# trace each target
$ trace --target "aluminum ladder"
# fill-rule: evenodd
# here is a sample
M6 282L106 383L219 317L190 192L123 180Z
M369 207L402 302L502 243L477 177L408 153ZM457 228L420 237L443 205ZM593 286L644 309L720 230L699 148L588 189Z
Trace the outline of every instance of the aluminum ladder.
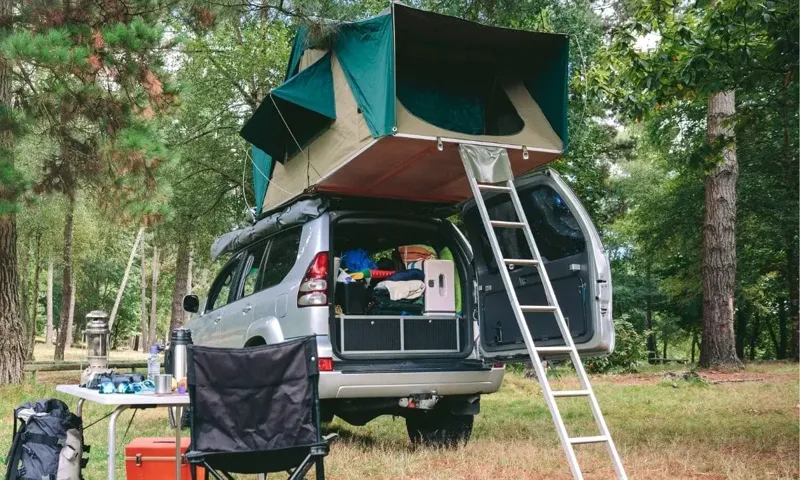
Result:
M574 343L543 264L531 230L521 204L512 178L500 184L478 182L468 161L462 156L462 160L472 192L474 197L507 293L518 324L552 418L574 479L584 479L573 446L582 444L605 443L618 479L628 479L625 471ZM588 397L593 417L600 432L599 436L569 437L555 399L562 397ZM536 266L549 305L520 305L518 298L507 267L512 266ZM549 383L541 357L549 354L569 354L581 386L580 390L563 390L553 391ZM553 313L565 342L565 346L536 347L524 316L525 312L534 313ZM494 228L522 229L533 259L504 259ZM507 221L491 220L483 196L483 191L510 195L518 221ZM507 156L499 161L509 162ZM509 164L507 171L511 171Z

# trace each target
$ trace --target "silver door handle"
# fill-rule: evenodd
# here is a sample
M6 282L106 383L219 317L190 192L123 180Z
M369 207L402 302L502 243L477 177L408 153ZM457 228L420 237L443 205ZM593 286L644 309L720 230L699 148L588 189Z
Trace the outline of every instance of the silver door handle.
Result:
M220 315L214 318L214 323L216 324L220 322L222 318L222 316Z
M252 305L247 305L247 306L243 308L242 312L243 314L247 314L253 308Z

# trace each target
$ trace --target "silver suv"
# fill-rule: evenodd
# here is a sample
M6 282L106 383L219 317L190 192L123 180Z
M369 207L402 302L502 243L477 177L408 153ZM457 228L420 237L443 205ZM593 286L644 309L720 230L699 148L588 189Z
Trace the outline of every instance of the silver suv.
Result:
M312 219L290 226L235 251L212 285L202 308L194 295L185 298L185 309L200 314L189 323L196 344L224 347L244 347L281 342L298 336L317 335L321 375L319 385L324 416L329 420L335 415L352 425L363 425L382 414L405 417L411 441L447 445L468 440L481 395L497 392L503 378L504 362L523 361L528 356L473 200L457 209L422 203L344 197L328 199L327 209ZM609 265L596 229L578 199L553 170L547 170L516 181L520 197L574 341L585 356L610 354L614 346ZM345 314L337 304L335 258L347 249L363 249L374 255L412 244L426 244L437 250L450 249L462 292L458 313L450 315L394 315L381 312ZM535 267L517 266L511 272L521 304L546 304ZM537 345L563 344L553 314L525 314ZM500 238L506 258L532 258L520 230L506 230ZM486 198L492 219L514 218L508 195Z

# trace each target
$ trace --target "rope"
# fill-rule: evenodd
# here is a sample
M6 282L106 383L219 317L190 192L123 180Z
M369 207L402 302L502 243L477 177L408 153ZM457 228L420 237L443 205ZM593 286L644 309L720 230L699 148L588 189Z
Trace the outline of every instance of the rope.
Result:
M270 93L269 97L284 124L301 153L304 153L307 159L307 187L310 187L310 170L308 169L313 169L320 179L322 176L311 163L309 155L307 151L303 149L297 140L288 124L283 116L272 95Z

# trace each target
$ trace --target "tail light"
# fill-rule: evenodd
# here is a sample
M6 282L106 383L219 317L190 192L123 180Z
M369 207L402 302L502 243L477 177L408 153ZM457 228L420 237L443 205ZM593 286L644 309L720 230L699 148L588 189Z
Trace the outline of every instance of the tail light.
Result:
M299 288L297 303L297 307L320 306L328 305L328 283L327 279L328 273L328 252L318 252L308 268Z
M333 371L333 362L332 358L319 358L318 361L318 370L321 372L329 372Z
M505 366L506 365L502 362L498 362L498 363L493 364L493 368L499 369L500 368L504 368Z

